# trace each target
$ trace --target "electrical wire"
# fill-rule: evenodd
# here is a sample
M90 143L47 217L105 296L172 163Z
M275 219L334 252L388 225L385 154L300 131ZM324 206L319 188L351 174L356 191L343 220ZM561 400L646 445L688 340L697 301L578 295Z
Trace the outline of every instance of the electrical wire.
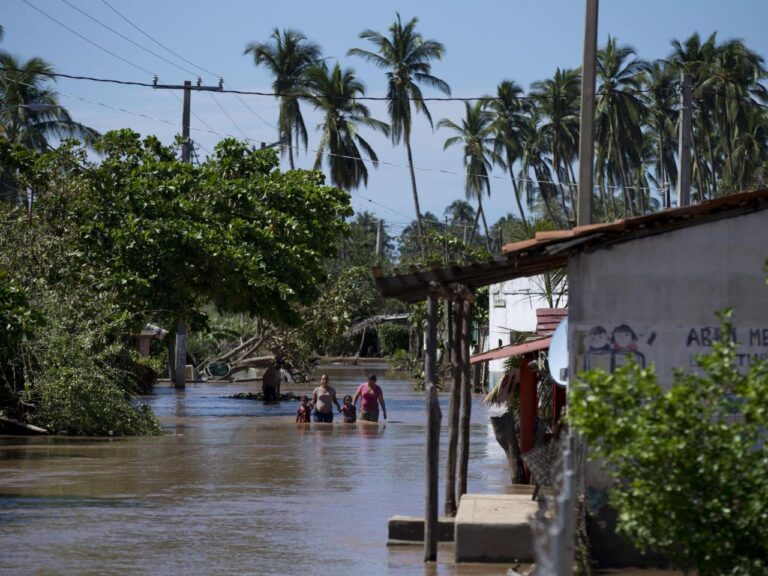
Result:
M197 69L213 77L223 78L223 75L213 72L194 63L165 45L149 34L119 11L106 0L101 1L127 23L148 39L177 58ZM278 129L275 125L266 120L252 109L241 97L239 94L234 94L239 102L253 115L260 121L274 129ZM226 82L225 85L229 89L230 87Z
M70 2L69 0L60 0L78 12L121 38L151 55L156 57L165 62L181 70L194 76L198 74L179 65L170 60L138 43L94 17Z
M87 81L154 88L154 84L145 82L121 80L80 75L74 75L57 72L40 72L41 75ZM494 96L451 97L445 97L406 98L402 100L426 102L432 101L449 102L494 101L502 99ZM220 94L246 95L278 98L283 97L296 96L292 94L274 92L239 90L230 88L215 90ZM340 96L328 97L333 99L357 101L375 101L388 102L391 98L384 96L360 96L356 97ZM519 100L553 99L556 97L534 96L519 96ZM626 94L645 93L650 89L641 89L639 90L622 92ZM597 96L605 95L609 93L596 92ZM25 3L29 0L21 0ZM2 70L7 68L0 68Z
M207 70L190 61L163 44L147 33L115 8L106 0L102 0L103 3L113 11L121 18L140 33L160 47L191 66L213 77L221 78L221 75Z
M247 135L242 129L239 125L230 115L215 96L212 91L208 93L219 108L222 112L237 129L241 134L244 138L248 139Z
M48 14L27 0L21 0L26 4L35 10L88 43L103 51L117 59L137 69L150 75L154 75L151 71L124 58L95 42L89 39L61 22L52 16ZM55 74L43 74L46 75L52 76Z

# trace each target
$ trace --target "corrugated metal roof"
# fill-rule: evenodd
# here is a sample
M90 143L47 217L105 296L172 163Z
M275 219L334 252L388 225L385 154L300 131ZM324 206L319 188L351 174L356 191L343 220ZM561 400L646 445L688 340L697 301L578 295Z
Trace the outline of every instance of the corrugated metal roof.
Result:
M430 291L430 282L445 286L457 284L475 288L520 277L532 276L566 266L569 254L586 249L598 249L612 244L634 240L647 236L661 234L688 227L768 209L768 189L726 196L687 207L665 210L653 214L620 220L611 223L582 226L569 230L539 233L532 239L505 245L503 249L503 255L484 262L475 262L461 266L454 264L443 267L436 266L428 269L419 269L411 266L409 273L396 268L393 275L386 276L381 268L374 268L373 273L377 287L384 296L397 298L407 302L413 302L425 299Z
M470 359L470 364L474 364L488 361L496 359L506 358L543 350L548 349L553 338L549 336L539 339L530 341L520 344L509 345L471 356Z

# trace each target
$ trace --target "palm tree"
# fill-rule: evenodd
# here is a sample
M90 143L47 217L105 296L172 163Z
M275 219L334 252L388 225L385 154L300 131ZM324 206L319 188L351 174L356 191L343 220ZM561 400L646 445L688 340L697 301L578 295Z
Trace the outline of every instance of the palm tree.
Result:
M521 97L523 93L523 89L513 81L505 80L498 85L495 96L486 96L485 100L488 108L494 116L495 146L495 152L504 159L511 178L516 202L520 218L526 227L528 224L521 200L521 191L514 173L514 165L520 159L524 147L525 127L527 120L526 111L527 105Z
M629 183L630 173L641 164L640 151L643 144L642 123L645 113L645 108L640 91L645 63L635 57L635 50L631 47L618 45L615 38L609 36L607 45L599 51L597 56L598 96L596 106L595 134L597 146L598 164L605 167L610 181L619 183L623 193L625 217L641 211L640 207L643 203L638 194L630 193ZM639 209L633 210L633 204L636 200Z
M243 54L253 54L255 66L264 66L274 77L272 87L279 101L279 115L278 128L279 140L284 144L283 153L288 152L290 168L294 170L293 145L302 143L306 150L308 138L299 103L299 96L306 87L306 71L320 60L321 52L320 47L306 38L303 34L294 30L284 29L281 33L276 27L270 36L270 40L264 43L250 42L246 46Z
M665 193L664 206L670 207L670 189L676 186L677 178L677 168L675 160L675 146L677 139L675 128L677 117L677 99L674 88L675 80L671 73L669 65L662 61L656 61L645 66L643 84L646 91L645 104L647 112L646 121L649 136L655 140L656 146L653 162L654 179L656 184Z
M558 68L553 78L531 84L531 94L542 117L542 122L539 127L549 141L552 155L552 165L558 184L562 212L565 219L569 219L568 199L571 207L575 207L575 178L572 173L572 166L577 154L579 137L580 75L577 70L562 70ZM567 200L563 187L564 183L568 190Z
M460 126L449 119L442 119L437 123L438 128L448 128L457 134L448 138L444 144L444 150L454 145L463 145L465 176L465 191L468 199L475 198L479 204L472 231L473 235L478 217L482 217L486 238L486 246L490 252L489 230L482 205L483 190L490 196L490 172L494 163L504 166L504 161L493 149L495 143L494 116L486 109L484 101L479 101L474 104L465 101L465 116Z
M470 221L474 220L475 216L475 211L469 202L460 199L456 199L444 210L444 214L448 219L449 226L460 226L465 224Z
M342 70L338 62L331 70L323 63L309 69L306 74L307 90L302 97L324 114L323 121L318 126L322 133L313 169L321 169L323 157L327 156L331 180L336 186L348 189L357 188L361 183L368 184L368 171L360 149L377 165L378 158L372 147L359 133L359 126L363 125L389 135L389 126L385 123L370 117L369 109L354 99L365 94L365 87L356 77L353 69Z
M431 74L431 60L441 60L445 51L444 47L440 42L430 39L426 40L415 30L418 19L414 17L404 25L398 12L396 21L389 27L389 36L367 29L360 33L360 38L371 42L375 46L376 52L355 48L349 50L347 54L361 57L381 68L387 70L388 86L387 94L392 140L395 145L404 140L407 152L419 237L423 239L423 228L411 148L412 102L416 112L423 113L432 126L432 119L423 98L420 85L425 85L436 89L445 94L450 94L450 88L447 83Z
M35 58L22 62L12 55L4 51L0 51L0 64L5 70L0 79L0 131L10 140L32 149L43 151L50 148L49 138L60 139L70 137L82 140L86 145L92 145L100 136L98 132L72 120L67 110L59 105L57 95L50 85L53 80L53 67L43 59Z

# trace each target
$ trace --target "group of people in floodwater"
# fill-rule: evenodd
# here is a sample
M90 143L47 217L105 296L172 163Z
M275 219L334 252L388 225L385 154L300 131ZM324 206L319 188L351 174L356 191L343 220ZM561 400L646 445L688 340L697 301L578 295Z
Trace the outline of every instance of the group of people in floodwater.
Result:
M313 418L315 422L333 423L334 417L334 405L343 418L344 423L354 423L358 420L370 422L379 422L379 406L384 419L386 420L387 414L382 388L377 383L377 377L373 374L369 375L367 381L359 385L353 397L349 395L344 396L342 405L338 401L335 388L330 385L328 375L322 374L320 383L313 391L311 401L308 396L302 396L300 405L296 414L296 422L303 423L309 423ZM360 400L360 407L358 413L357 408L357 401Z
M343 398L343 405L339 403L335 389L329 383L329 378L327 374L323 374L320 379L320 384L313 390L311 399L306 395L301 397L301 402L296 414L296 422L307 423L313 419L317 422L332 423L334 418L334 406L343 417L344 423L354 423L358 420L370 422L378 422L380 411L386 421L387 413L382 389L377 383L377 378L375 374L370 374L365 382L360 385L353 396L347 395ZM274 363L267 367L262 377L262 389L264 402L277 402L280 398L280 389L282 381L283 361L278 357ZM359 413L357 407L358 399L360 402Z

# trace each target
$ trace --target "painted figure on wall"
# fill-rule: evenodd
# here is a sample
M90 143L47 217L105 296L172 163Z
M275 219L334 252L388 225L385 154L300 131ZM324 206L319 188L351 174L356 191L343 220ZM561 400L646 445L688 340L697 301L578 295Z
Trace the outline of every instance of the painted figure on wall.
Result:
M584 370L598 369L606 371L611 371L612 367L612 350L611 341L606 329L602 326L596 326L591 328L585 340L585 346L586 350L584 358Z
M611 339L611 362L610 371L612 372L616 369L629 363L630 357L634 357L635 361L642 367L645 368L645 355L639 351L637 336L632 328L624 323L614 328Z

